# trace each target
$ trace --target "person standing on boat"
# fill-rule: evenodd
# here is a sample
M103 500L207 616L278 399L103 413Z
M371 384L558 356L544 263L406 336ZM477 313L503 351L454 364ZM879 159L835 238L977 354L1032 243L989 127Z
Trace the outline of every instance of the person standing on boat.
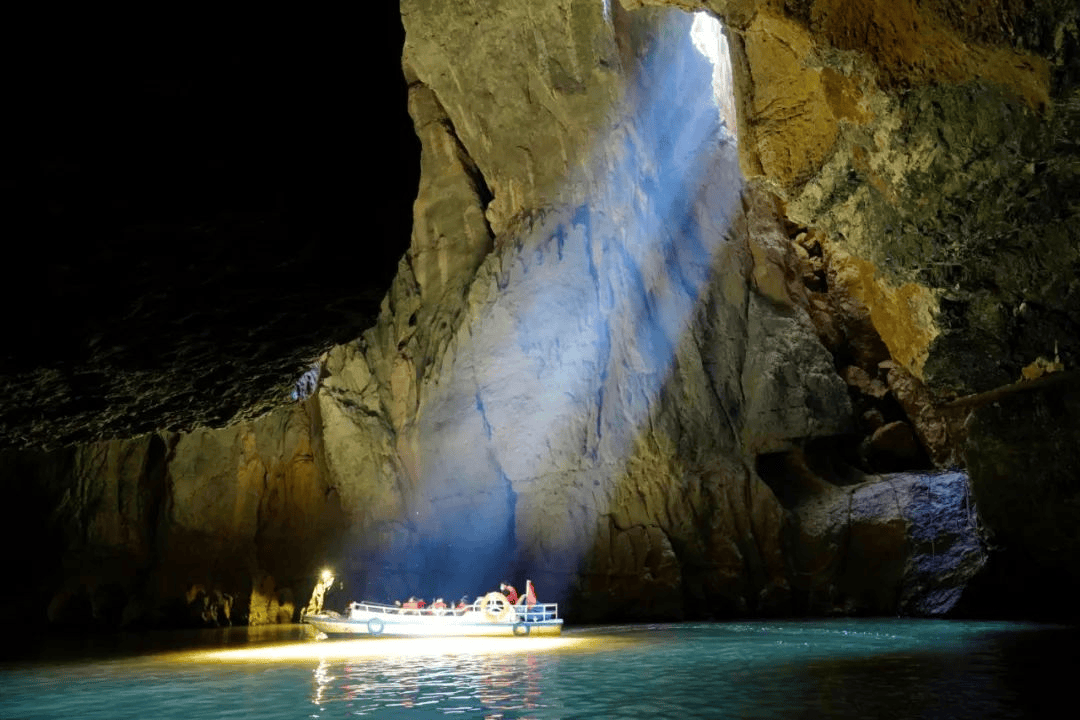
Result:
M531 580L527 579L526 584L525 593L519 602L525 605L525 611L524 615L525 619L534 621L543 619L542 614L531 612L532 608L537 604L536 592Z
M322 572L319 580L314 589L308 605L301 613L302 618L307 615L315 615L323 613L323 606L326 594L333 586L335 578L331 570L325 568Z
M510 605L516 604L518 599L518 593L514 587L505 583L500 583L500 590L505 594Z
M532 580L526 580L526 591L524 599L527 607L531 607L537 603L535 589L531 581Z

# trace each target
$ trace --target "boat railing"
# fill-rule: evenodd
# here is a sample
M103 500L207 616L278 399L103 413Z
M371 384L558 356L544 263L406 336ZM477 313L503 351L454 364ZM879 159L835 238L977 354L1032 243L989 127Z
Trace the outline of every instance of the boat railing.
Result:
M354 602L350 604L348 608L350 616L354 617L358 614L369 613L394 613L401 609L396 606L370 602Z
M522 605L513 606L520 621L527 622L538 622L546 620L553 620L558 618L558 605L555 603L536 603L530 606Z
M355 618L369 613L422 616L459 616L471 613L481 612L479 601L462 608L447 607L443 608L410 608L394 605L365 601L351 603L348 608L350 617ZM558 618L558 603L536 603L532 605L520 604L512 606L520 622L538 622L546 620L553 620Z
M517 621L526 622L537 622L545 620L553 620L558 618L558 605L555 603L535 603L531 605L527 605L523 602L511 606L516 614ZM466 612L476 612L478 613L483 611L481 604L478 600L465 608Z

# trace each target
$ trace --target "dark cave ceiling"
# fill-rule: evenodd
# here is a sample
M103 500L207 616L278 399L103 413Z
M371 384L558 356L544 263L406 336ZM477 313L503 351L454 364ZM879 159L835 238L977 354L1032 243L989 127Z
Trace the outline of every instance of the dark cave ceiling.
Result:
M400 65L403 31L395 2L367 13L361 38L354 23L330 16L289 16L237 22L206 16L166 22L160 18L24 18L12 23L19 41L9 49L7 106L16 128L7 132L7 162L2 163L8 261L3 293L7 319L0 363L0 448L47 447L153 431L218 425L263 411L287 398L290 386L307 364L332 344L354 338L370 325L408 242L419 169L419 146L406 111L406 88Z

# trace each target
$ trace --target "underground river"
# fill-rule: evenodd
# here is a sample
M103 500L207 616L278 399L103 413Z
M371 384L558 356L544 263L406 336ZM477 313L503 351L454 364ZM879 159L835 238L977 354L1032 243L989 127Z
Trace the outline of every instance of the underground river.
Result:
M559 638L507 638L436 640L375 639L314 642L305 627L241 628L185 634L159 633L97 639L96 643L48 643L0 665L0 718L180 718L213 717L303 718L346 717L407 718L668 718L918 717L997 718L1041 716L1069 706L1078 669L1075 628L1019 623L897 619L839 619L570 628Z

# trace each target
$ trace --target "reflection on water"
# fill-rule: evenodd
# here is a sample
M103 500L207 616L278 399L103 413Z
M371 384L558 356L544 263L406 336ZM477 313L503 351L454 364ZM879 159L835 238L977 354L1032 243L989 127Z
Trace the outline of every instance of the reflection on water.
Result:
M546 708L540 686L541 660L533 655L508 659L490 656L456 656L434 659L422 663L412 662L345 663L336 667L324 659L315 670L313 703L328 716L336 716L333 705L343 703L350 716L392 717L395 711L430 710L449 715L464 715L468 717L528 717L534 712Z
M416 718L591 718L744 717L1007 718L1052 715L1060 704L1070 702L1079 663L1072 658L1077 634L1074 629L997 623L890 620L840 620L811 622L736 623L600 628L568 632L561 638L468 639L433 643L417 639L270 643L253 633L251 643L237 647L242 635L234 633L197 650L54 662L26 662L0 666L0 718L179 718L206 717L315 718L341 717Z

